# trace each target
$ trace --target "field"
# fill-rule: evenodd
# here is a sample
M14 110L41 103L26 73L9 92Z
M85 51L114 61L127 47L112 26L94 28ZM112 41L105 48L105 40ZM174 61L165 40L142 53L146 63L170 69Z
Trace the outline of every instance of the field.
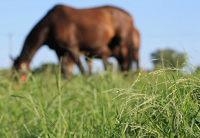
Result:
M75 137L100 138L107 137L105 138L146 137L200 137L200 115L199 111L200 93L200 76L197 72L192 74L176 69L160 69L152 72L130 73L126 77L121 73L103 72L105 73L94 74L90 76L81 76L77 75L72 78L67 80L62 78L57 67L54 73L44 72L33 75L29 74L25 82L20 82L11 77L8 71L4 70L0 71L0 138L14 138L35 137L56 138L67 137L71 138Z

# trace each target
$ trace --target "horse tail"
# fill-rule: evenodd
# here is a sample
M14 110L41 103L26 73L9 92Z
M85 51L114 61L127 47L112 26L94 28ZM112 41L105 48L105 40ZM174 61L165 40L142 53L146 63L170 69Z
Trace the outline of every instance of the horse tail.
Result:
M133 45L133 36L132 38L133 33L131 36L131 41L128 48L128 62L129 64L128 69L129 71L132 67L132 63L134 58L133 53L134 55L133 50L134 52Z

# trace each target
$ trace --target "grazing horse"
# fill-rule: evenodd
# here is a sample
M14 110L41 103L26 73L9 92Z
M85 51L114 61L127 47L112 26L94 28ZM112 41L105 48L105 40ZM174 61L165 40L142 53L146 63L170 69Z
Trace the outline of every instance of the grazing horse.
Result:
M31 31L28 35L24 43L23 48L19 57L14 61L13 68L19 72L25 72L29 70L29 65L33 57L38 49L43 45L48 45L50 48L55 50L60 60L63 55L64 57L66 50L68 55L67 60L63 60L63 64L68 64L68 61L72 60L77 64L83 74L84 70L79 58L81 53L89 53L90 57L98 55L98 58L102 58L105 63L107 62L107 58L112 55L113 51L117 50L119 51L117 57L123 71L124 70L128 70L130 66L131 62L130 60L132 55L131 51L128 49L132 48L132 31L133 21L132 17L128 13L121 9L114 7L110 6L106 6L94 8L82 9L75 9L71 7L61 5L57 5L46 14L36 25Z
M139 70L139 54L140 40L140 36L139 32L137 28L133 27L133 33L132 31L133 35L132 36L133 43L132 47L133 45L133 59L136 63L137 69L138 72ZM72 72L74 62L69 56L65 55L63 58L63 61L67 61L68 61L69 65L68 63L69 66L65 66L67 65L63 63L61 68L62 72L65 76L66 72L66 70L68 70ZM85 59L86 59L87 64L89 69L89 74L93 73L92 72L91 61L92 58L97 57L101 57L98 55L94 55L96 56L92 57L87 54ZM119 51L116 49L117 50L113 51L112 56L114 56L119 57L120 51ZM105 68L106 68L106 64L104 63ZM117 48L119 47L115 47Z

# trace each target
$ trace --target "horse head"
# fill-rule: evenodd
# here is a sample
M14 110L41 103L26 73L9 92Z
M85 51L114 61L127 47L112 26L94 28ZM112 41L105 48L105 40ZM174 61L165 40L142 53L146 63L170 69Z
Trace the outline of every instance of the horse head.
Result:
M15 71L19 73L20 77L20 80L23 81L25 80L26 76L26 75L29 71L29 64L25 62L24 62L19 58L21 57L17 57L17 58L12 60L14 61L13 64L12 68L13 72Z

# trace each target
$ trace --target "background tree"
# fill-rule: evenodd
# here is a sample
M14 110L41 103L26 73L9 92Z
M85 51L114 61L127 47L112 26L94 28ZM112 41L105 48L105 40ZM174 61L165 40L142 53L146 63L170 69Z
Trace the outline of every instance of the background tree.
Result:
M182 68L186 62L186 55L183 53L178 52L172 49L165 49L163 50L158 50L152 53L151 55L151 59L153 59L154 68L159 68L164 66L165 67L169 67Z
M197 66L195 69L196 74L197 73L200 73L200 66Z

